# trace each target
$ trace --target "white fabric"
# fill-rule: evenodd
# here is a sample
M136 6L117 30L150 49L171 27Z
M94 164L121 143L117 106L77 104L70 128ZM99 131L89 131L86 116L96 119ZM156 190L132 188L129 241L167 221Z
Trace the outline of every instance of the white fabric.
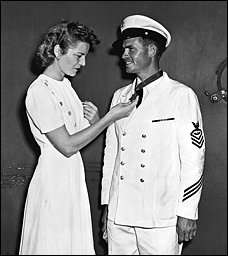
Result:
M154 31L160 34L166 38L167 39L166 46L167 48L171 41L171 36L169 32L163 25L151 18L143 15L133 15L126 17L122 22L122 23L120 27L122 33L125 29L132 28L140 28L142 29Z
M108 233L108 254L111 255L180 255L182 250L182 244L178 244L178 238L175 226L158 228L144 228L118 225L113 222L109 220L107 225Z
M80 100L71 86L70 81L66 78L62 81L57 81L43 74L42 74L31 84L27 92L26 101L26 107L31 130L36 141L40 147L41 153L33 176L29 186L24 213L23 226L19 254L24 255L33 255L37 254L42 255L78 255L95 254L93 243L92 227L88 194L85 179L84 168L81 156L79 152L68 158L55 149L44 134L65 124L66 128L70 134L76 133L89 125L88 121L83 118L83 108Z
M165 71L163 76L145 87L143 100L140 106L131 113L129 117L117 121L107 129L104 158L102 184L101 203L109 205L108 217L118 224L142 227L164 227L176 225L177 216L193 219L198 219L198 208L202 187L201 179L203 171L205 147L205 142L199 148L192 143L191 133L195 128L192 122L198 123L204 138L201 113L197 97L191 88L169 78ZM127 102L134 91L135 82L116 91L112 101L112 106L120 102Z

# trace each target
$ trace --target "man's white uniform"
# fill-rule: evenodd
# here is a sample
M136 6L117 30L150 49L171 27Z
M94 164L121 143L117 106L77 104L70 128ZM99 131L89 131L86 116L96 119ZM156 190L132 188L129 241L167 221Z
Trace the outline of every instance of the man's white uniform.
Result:
M144 94L142 104L132 112L129 117L117 121L107 129L103 170L101 204L108 204L108 219L119 225L147 228L175 227L177 222L177 215L190 219L198 219L198 205L202 188L205 145L202 120L199 103L196 95L191 88L172 79L164 72L162 77L144 87ZM111 107L121 102L127 102L133 93L136 82L136 78L133 83L117 90L114 94Z

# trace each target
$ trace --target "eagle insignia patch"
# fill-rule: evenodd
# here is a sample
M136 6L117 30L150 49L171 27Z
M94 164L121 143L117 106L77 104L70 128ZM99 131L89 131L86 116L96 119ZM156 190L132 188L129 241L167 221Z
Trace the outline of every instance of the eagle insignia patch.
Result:
M199 148L201 148L204 142L203 134L201 129L199 127L199 122L194 123L193 121L192 123L195 129L190 133L192 142L192 144L198 147Z

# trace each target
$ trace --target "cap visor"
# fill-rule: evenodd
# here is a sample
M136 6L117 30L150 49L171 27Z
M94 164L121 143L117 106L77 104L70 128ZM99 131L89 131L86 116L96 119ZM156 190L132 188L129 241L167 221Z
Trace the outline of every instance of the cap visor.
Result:
M117 40L112 43L112 47L116 49L122 48L122 44L123 40L121 39L119 39Z

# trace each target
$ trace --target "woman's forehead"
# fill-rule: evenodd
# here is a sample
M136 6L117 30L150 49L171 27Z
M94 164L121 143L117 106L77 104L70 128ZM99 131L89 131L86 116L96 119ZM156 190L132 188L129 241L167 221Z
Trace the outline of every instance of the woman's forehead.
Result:
M81 52L86 53L88 52L90 47L89 43L81 41L77 41L77 42L71 45L70 44L69 50L73 51L74 52Z

